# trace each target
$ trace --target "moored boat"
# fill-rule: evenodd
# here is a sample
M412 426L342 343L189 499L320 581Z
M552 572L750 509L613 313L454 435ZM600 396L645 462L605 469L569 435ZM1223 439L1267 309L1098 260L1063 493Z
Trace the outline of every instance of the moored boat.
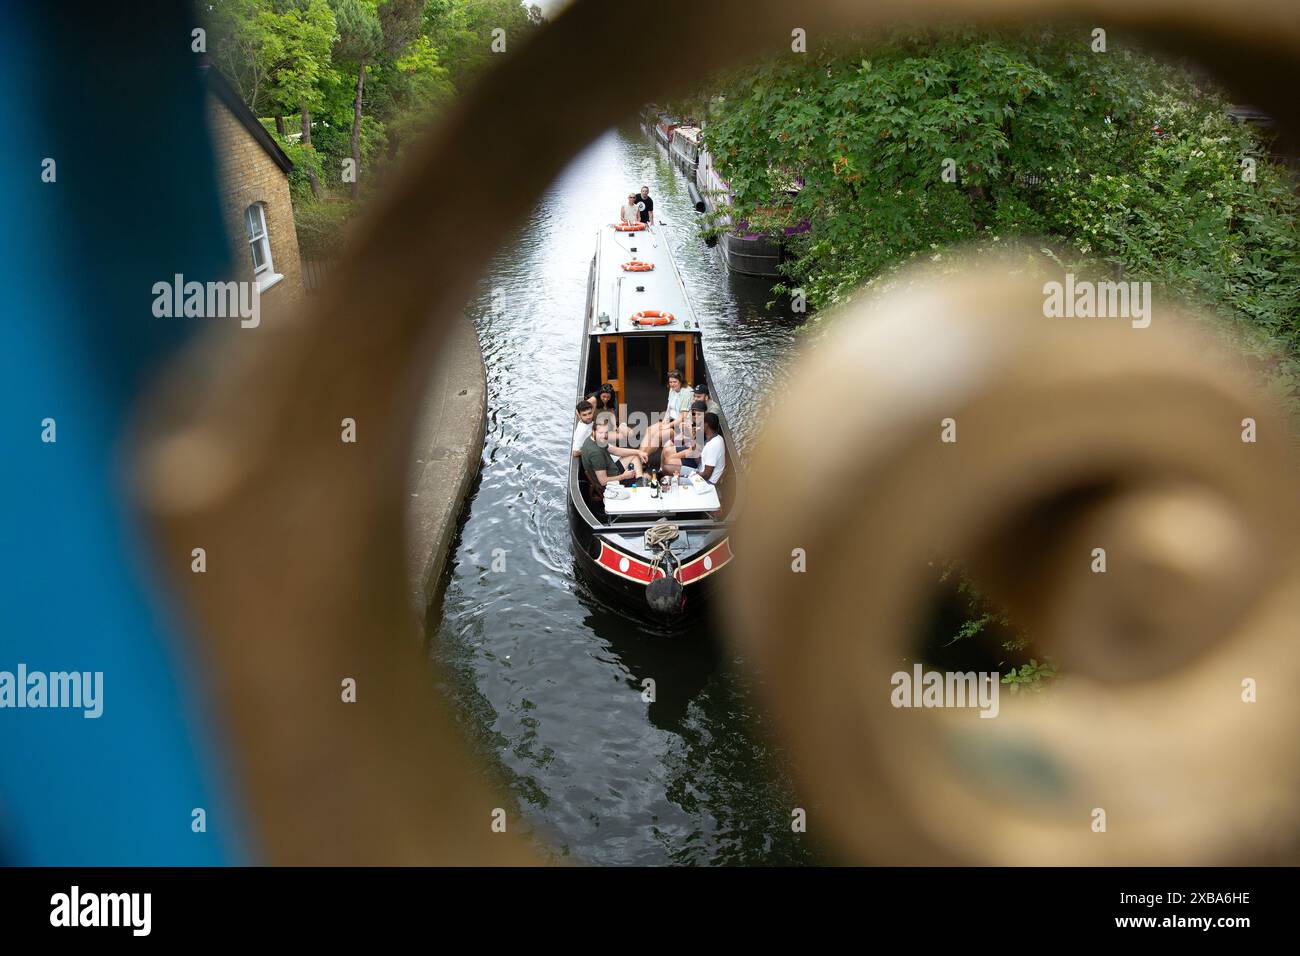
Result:
M670 142L670 151L673 157L683 168L692 181L696 175L699 159L701 131L697 126L679 126L673 130Z
M673 132L681 125L681 121L667 113L661 112L657 117L655 125L655 136L659 143L667 149L670 149Z
M781 278L780 266L786 256L786 239L807 230L810 226L806 221L773 232L754 229L744 220L733 222L730 214L731 196L730 186L716 170L712 155L705 147L699 149L695 180L708 212L716 212L718 222L726 228L721 235L719 244L728 269L739 274L767 278ZM792 181L785 193L792 198L801 186L801 182Z
M685 390L703 382L715 402L726 459L716 486L695 474L689 487L675 486L666 495L652 485L630 488L626 497L608 498L578 457L569 456L570 522L576 558L589 575L614 591L662 614L677 614L713 587L718 574L731 562L730 527L741 495L740 469L731 435L709 372L703 348L701 322L690 303L662 226L623 232L609 225L599 232L589 274L588 299L583 322L577 401L608 385L615 396L619 421L631 427L633 445L640 442L643 427L657 420L667 408L669 371L678 370Z

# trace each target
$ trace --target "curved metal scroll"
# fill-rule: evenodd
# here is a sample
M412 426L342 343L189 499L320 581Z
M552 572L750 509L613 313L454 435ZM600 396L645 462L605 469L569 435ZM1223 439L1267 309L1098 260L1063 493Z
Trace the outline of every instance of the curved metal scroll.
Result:
M1128 321L1043 318L1043 281L981 262L941 277L921 271L901 280L908 287L836 316L830 333L789 384L793 394L814 394L834 382L834 440L799 408L782 407L769 422L753 473L783 475L779 489L756 481L748 513L759 517L736 549L749 560L733 603L738 638L759 665L797 766L838 851L856 859L893 862L1041 864L1277 862L1296 851L1300 705L1288 689L1300 673L1293 623L1300 612L1300 528L1293 432L1200 326L1157 302L1150 328L1134 329ZM893 674L926 675L921 636L936 585L935 558L957 558L1068 675L1043 696L1000 694L988 720L965 698L940 698L948 707L908 707L917 697L894 697ZM788 464L814 461L834 479Z

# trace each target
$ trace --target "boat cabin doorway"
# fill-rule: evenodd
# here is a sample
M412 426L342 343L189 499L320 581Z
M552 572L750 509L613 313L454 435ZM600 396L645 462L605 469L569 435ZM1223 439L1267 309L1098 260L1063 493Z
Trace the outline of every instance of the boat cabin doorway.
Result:
M611 385L628 414L639 412L648 415L662 410L666 401L668 371L675 368L682 374L684 386L689 388L704 377L703 359L699 353L697 336L690 333L661 334L609 335L598 336L589 372L588 395L605 382Z
M625 345L627 360L627 395L626 402L629 413L639 412L648 413L662 404L663 385L668 367L666 363L666 336L658 335L627 336Z

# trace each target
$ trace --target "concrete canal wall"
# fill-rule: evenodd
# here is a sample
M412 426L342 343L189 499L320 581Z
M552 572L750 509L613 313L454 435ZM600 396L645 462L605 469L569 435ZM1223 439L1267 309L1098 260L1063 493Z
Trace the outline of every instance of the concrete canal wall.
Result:
M480 466L485 431L487 400L486 372L475 328L467 317L450 328L424 401L414 445L407 524L408 565L412 598L422 614L430 606L436 594L457 527L462 505Z

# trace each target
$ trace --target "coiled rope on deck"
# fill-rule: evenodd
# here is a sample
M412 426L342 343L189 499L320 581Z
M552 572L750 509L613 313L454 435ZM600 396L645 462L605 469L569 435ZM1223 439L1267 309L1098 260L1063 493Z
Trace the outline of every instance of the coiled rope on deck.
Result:
M672 554L669 546L671 541L675 540L679 535L679 527L662 519L645 532L644 538L646 547L655 552L650 563L650 576L652 581L665 556L670 556L676 564L676 556ZM676 575L676 568L674 568L672 576Z

